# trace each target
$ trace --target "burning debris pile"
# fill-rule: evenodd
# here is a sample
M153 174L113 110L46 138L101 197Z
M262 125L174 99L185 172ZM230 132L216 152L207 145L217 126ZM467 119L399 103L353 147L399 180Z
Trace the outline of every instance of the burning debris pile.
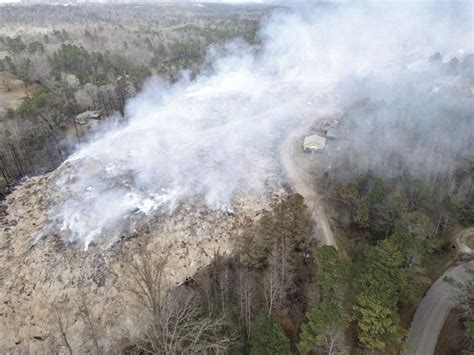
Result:
M116 230L125 227L133 229L136 220L144 216L163 213L172 214L177 207L184 204L191 208L202 203L214 211L233 212L233 199L250 195L258 197L268 192L265 186L269 180L278 181L278 167L275 158L276 146L281 135L284 120L290 124L287 112L300 106L305 95L297 96L294 100L283 102L276 101L289 86L294 91L294 84L273 87L271 91L279 96L271 98L268 86L274 78L261 74L266 83L252 91L247 89L256 86L250 69L243 67L229 73L229 69L224 69L209 77L204 77L192 82L186 79L172 88L153 80L144 91L129 102L126 111L127 123L108 132L82 147L59 168L51 182L54 187L48 214L49 223L44 233L60 228L63 241L78 242L86 248L93 242L99 242L106 235L114 234Z
M20 350L32 353L47 352L54 348L54 325L51 320L52 314L58 310L54 308L68 298L74 299L79 286L88 296L92 305L102 304L104 317L112 317L104 320L111 344L120 337L120 324L127 324L126 314L116 314L128 302L119 291L118 281L127 277L124 267L124 258L130 260L139 256L146 250L162 253L169 251L166 275L169 284L178 285L210 263L217 252L224 255L231 252L234 238L249 226L262 209L268 209L288 194L284 189L275 189L267 194L265 199L257 199L249 196L235 200L233 213L210 209L203 203L190 207L183 204L176 206L173 213L158 213L146 215L132 210L121 225L124 229L117 226L112 233L84 251L81 242L73 243L63 236L59 228L52 229L48 217L49 204L58 202L54 183L62 173L56 171L47 175L29 179L9 195L1 209L2 219L0 226L0 268L1 281L0 296L3 301L0 307L0 348L15 352ZM83 336L84 324L74 315L68 332L73 349L83 349L85 345ZM36 237L39 231L43 231L41 238Z

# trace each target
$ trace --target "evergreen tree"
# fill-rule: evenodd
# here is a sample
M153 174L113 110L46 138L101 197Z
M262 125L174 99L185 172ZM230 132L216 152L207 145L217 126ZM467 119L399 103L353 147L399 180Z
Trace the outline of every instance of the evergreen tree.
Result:
M255 227L250 235L246 238L247 244L241 254L241 262L250 267L255 268L259 268L264 265L274 246L279 245L281 249L286 249L285 253L289 254L292 252L303 252L307 251L309 244L309 235L311 226L309 213L307 207L304 203L304 198L299 194L294 194L284 201L275 206L271 212L265 213Z
M307 322L302 326L298 349L303 355L315 350L329 354L337 354L347 353L344 344L344 333L347 326L347 314L346 310L345 297L348 287L348 273L349 269L347 261L341 258L337 250L332 246L324 246L317 249L315 253L315 257L317 266L317 291L319 298L319 302L307 315Z
M318 350L328 354L337 354L347 353L344 344L344 331L347 326L347 319L345 313L337 303L330 301L316 305L307 315L308 321L302 326L302 330L298 347L299 351L303 354L307 354L314 350Z
M263 311L253 323L251 329L251 342L250 340L251 349L250 353L253 355L282 355L291 354L290 346L290 342L277 322L271 318L269 319Z
M400 326L397 311L397 306L402 290L406 288L406 273L402 266L404 259L396 242L391 239L387 239L374 246L367 247L361 258L360 273L357 287L360 291L356 297L356 305L354 306L358 336L361 346L367 349L380 351L384 350L389 351L396 350L403 340L404 332Z

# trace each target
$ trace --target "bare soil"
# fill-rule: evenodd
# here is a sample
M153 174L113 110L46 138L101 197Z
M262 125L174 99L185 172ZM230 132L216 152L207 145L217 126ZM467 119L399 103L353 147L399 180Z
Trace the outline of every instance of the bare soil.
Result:
M18 80L15 76L5 72L0 72L0 114L4 113L8 109L10 108L14 109L20 106L23 98L27 95L26 90L24 83L20 80Z

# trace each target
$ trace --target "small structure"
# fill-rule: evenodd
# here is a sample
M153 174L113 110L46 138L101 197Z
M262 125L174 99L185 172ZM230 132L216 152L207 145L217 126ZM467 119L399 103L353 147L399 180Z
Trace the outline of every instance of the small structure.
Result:
M78 125L83 125L87 124L90 119L100 120L101 118L101 116L100 111L86 111L79 114L75 117L75 123L80 124Z
M327 130L326 134L326 138L329 139L336 139L338 138L338 134L335 128L329 128L331 129Z
M326 138L317 135L306 136L303 143L303 147L305 152L316 152L320 151L324 149L326 144Z

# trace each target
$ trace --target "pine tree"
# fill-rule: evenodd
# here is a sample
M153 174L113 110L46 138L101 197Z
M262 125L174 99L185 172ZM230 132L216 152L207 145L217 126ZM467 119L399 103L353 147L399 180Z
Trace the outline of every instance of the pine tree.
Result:
M298 348L302 354L306 354L316 350L329 354L343 354L347 352L344 345L344 333L347 326L347 314L345 298L348 287L348 277L349 267L348 262L341 257L336 249L332 246L324 246L317 249L315 253L315 258L317 266L317 291L319 298L319 303L308 312L307 317L307 322L302 326Z
M250 353L253 355L284 355L291 354L290 346L290 342L277 322L271 318L269 319L263 311L253 323L251 329L251 342L250 340L251 349Z
M347 326L347 320L345 312L341 309L339 304L329 301L316 305L307 315L308 322L303 325L298 346L299 351L303 354L307 354L314 350L320 350L328 354L342 354L347 352L344 346L344 331Z
M359 293L356 297L356 303L354 307L359 342L365 349L381 351L385 350L389 351L396 350L403 340L404 332L398 322L397 305L401 292L406 286L406 272L402 266L404 258L396 242L391 239L387 239L374 246L368 247L363 255L361 269L358 282Z

